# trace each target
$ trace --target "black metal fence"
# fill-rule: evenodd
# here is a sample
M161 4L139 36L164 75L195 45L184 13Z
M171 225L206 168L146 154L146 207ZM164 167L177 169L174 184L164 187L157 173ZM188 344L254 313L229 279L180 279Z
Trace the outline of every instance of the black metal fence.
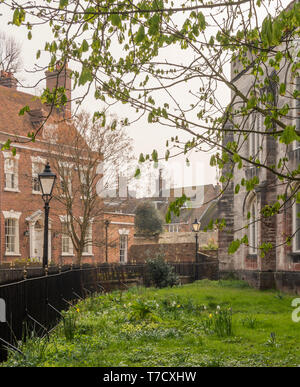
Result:
M16 341L22 339L25 325L28 330L34 329L37 334L44 335L60 320L60 311L69 308L72 301L85 297L93 292L108 291L121 288L125 289L132 284L148 284L149 280L145 264L135 265L129 264L125 265L105 264L97 266L50 268L46 276L42 268L31 270L29 268L23 269L23 273L17 273L24 278L15 282L0 284L0 299L4 299L6 306L6 322L0 322L0 360L4 359L6 355L5 346L16 346ZM179 276L189 277L190 281L203 278L209 278L205 272L206 265L199 263L171 263ZM10 276L4 276L8 281ZM11 277L15 278L15 274Z

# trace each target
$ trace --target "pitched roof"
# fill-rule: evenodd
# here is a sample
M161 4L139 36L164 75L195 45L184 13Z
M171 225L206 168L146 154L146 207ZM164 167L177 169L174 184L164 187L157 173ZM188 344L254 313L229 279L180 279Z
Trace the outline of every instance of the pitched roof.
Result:
M50 108L34 96L30 94L11 88L0 85L0 128L1 142L5 142L8 138L13 142L20 142L20 138L27 142L30 147L31 144L28 134L36 131L47 117L47 120L40 133L37 137L37 142L52 142L54 137L57 142L62 144L71 145L70 140L73 136L78 136L78 133L71 121L66 121L58 114L56 110L52 111L49 117ZM23 115L19 115L20 110L25 106L27 106L31 109Z

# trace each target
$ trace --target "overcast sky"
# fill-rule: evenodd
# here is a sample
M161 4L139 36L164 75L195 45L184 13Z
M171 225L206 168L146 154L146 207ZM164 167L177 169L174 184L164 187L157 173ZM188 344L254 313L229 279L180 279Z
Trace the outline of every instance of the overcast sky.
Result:
M44 48L45 42L51 39L47 26L41 26L37 29L33 28L33 36L31 41L27 40L27 33L26 29L19 28L7 24L12 15L9 15L3 5L0 4L0 19L1 21L0 30L15 37L22 44L22 56L24 65L24 69L18 76L21 81L25 85L31 86L41 79L42 73L34 72L36 50ZM168 162L167 165L169 180L172 180L175 186L187 186L203 184L216 183L216 169L209 166L210 154L199 152L190 157L191 165L187 167L185 161L185 157L178 157ZM165 153L165 143L170 137L178 135L181 140L187 140L188 136L181 131L157 124L149 124L146 117L133 124L127 129L128 133L134 140L134 148L137 159L140 153L151 153L153 149L157 149L162 157ZM133 117L132 112L126 105L117 104L114 112L121 118L126 116ZM84 108L92 113L99 108L91 95L84 103ZM222 102L225 106L229 100L229 91L223 87L220 91ZM43 81L35 90L31 89L19 89L26 92L39 94L40 90L46 85ZM170 56L175 55L178 63L178 54L170 51ZM185 52L179 52L179 55L186 55ZM41 57L41 63L43 63L43 57ZM180 94L180 89L176 91ZM46 66L46 57L44 63Z

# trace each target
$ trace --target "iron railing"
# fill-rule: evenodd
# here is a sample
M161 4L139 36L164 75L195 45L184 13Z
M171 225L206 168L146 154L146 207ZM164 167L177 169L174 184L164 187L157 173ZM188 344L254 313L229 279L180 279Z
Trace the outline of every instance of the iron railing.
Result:
M145 264L104 264L97 266L69 267L49 268L47 273L41 269L30 270L30 267L17 272L21 279L15 282L0 284L0 298L4 300L6 305L6 322L0 322L0 361L6 357L6 346L16 349L17 341L22 339L25 332L34 330L39 335L45 335L55 326L60 319L62 310L69 308L73 301L83 298L92 293L112 290L121 288L125 289L132 284L150 284L149 278ZM191 281L214 276L213 271L207 274L208 263L170 263L179 276L189 277ZM9 279L17 278L16 274ZM7 280L9 276L4 276Z

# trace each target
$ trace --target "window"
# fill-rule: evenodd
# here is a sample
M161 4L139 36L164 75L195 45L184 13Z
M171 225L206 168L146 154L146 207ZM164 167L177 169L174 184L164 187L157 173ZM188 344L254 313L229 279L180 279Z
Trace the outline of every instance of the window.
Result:
M258 113L252 113L251 119L250 130L254 131L249 134L248 140L249 146L249 156L252 156L253 159L257 159L258 155L261 145L261 137L259 133L256 132L262 132L262 118L260 114Z
M73 255L73 246L71 236L70 238L68 228L68 224L65 220L63 223L62 221L62 255Z
M128 236L126 235L120 235L120 263L126 263L127 261L127 254L128 240Z
M13 191L18 192L18 160L20 155L12 156L13 155L9 152L4 152L3 151L5 160L4 163L4 171L5 185L4 189L7 191Z
M38 178L39 173L43 172L44 169L44 165L41 163L37 162L33 162L32 165L32 177L33 185L32 189L34 193L41 193L41 189L40 184Z
M250 215L249 234L249 238L248 236L249 244L249 254L253 255L257 255L258 241L258 231L257 210L257 203L255 198L251 203L250 208Z
M85 244L83 248L83 254L86 255L92 255L92 223L89 223L88 227L87 228L86 233Z
M5 220L5 255L20 255L19 252L19 220L21 213L19 213L12 211L3 211L4 216Z
M88 168L84 167L81 167L79 171L80 183L81 187L80 188L81 194L81 198L85 198L88 197L89 190L88 175Z
M62 192L66 194L67 192L71 197L72 193L72 165L68 163L59 163L60 183L60 185Z
M295 233L293 240L293 251L296 252L300 252L300 209L300 205L299 203L295 203L293 207L293 234Z
M5 249L6 253L14 253L16 250L16 229L17 223L16 219L5 219Z
M169 232L179 232L179 228L178 224L170 224L169 227Z

